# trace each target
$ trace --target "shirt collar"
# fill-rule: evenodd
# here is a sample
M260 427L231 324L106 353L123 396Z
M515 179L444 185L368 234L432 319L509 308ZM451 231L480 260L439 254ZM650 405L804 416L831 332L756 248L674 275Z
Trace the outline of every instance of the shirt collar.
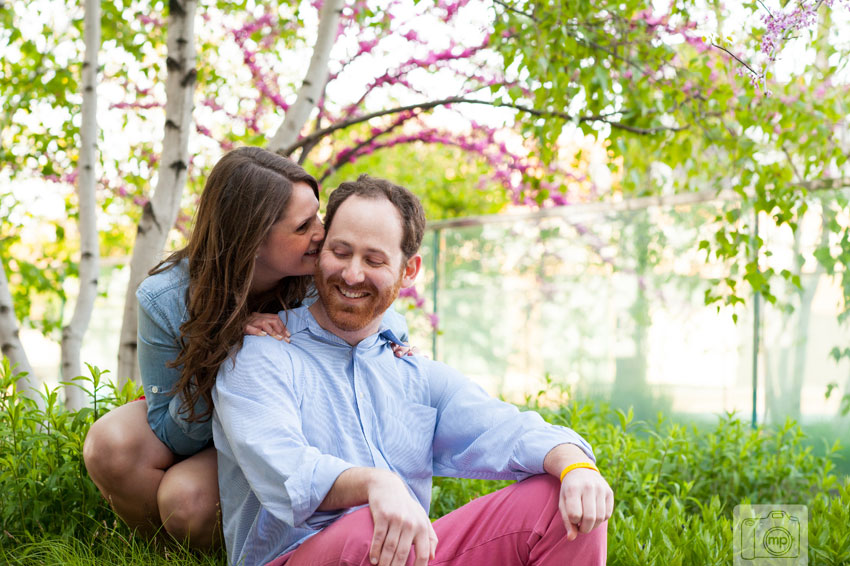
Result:
M283 310L278 313L291 335L307 330L316 336L330 342L351 347L346 341L321 327L306 305L295 309ZM404 345L388 326L382 317L379 331L363 339L356 347L363 349L369 349L376 346L381 346L389 342L400 345Z

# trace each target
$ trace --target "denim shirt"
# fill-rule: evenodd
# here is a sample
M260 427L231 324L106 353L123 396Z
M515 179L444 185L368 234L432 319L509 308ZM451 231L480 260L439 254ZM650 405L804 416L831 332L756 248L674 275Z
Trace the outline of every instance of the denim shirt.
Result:
M212 438L212 426L210 418L193 422L187 421L188 412L180 410L183 400L182 395L171 394L180 377L180 368L171 368L166 364L176 359L180 351L180 327L188 318L186 298L189 281L188 260L183 260L176 266L146 278L137 289L136 296L138 300L138 357L144 392L148 406L147 417L149 425L158 438L175 454L186 456L196 453L207 446ZM407 326L404 317L390 308L383 321L403 340L407 341ZM202 400L196 405L197 412L205 412L206 406Z

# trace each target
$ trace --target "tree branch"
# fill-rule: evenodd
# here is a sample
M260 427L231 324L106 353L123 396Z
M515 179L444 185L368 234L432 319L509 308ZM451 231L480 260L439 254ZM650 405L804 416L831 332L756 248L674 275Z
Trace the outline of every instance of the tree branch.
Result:
M745 62L733 53L727 49L715 43L711 43L711 46L720 50L726 53L742 65L748 69L750 73L757 77L761 77L761 73L756 71Z
M473 104L486 105L498 108L505 108L514 109L527 114L538 117L560 118L566 121L589 122L605 122L615 128L643 135L649 135L665 131L677 132L687 129L690 125L674 127L641 128L614 121L607 120L607 115L598 115L575 117L563 112L552 110L541 110L524 106L519 104L472 99L456 96L433 101L420 103L378 111L340 122L314 132L280 151L284 155L291 155L295 150L317 141L339 130L380 117L413 110L429 110L436 107L454 104Z
M517 9L500 0L492 0L497 4L501 6L507 10L523 17L529 18L531 20L538 23L538 19L534 16Z

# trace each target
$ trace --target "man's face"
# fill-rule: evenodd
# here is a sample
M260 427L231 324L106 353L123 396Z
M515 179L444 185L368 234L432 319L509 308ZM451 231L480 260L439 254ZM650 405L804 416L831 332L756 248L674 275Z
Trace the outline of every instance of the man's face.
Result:
M384 313L396 298L401 287L411 285L418 269L418 255L405 262L401 248L402 232L401 217L395 206L386 199L367 199L352 195L339 206L320 252L315 275L315 284L324 310L331 322L339 329L346 332L355 332L378 325ZM416 267L412 274L409 266L412 262Z

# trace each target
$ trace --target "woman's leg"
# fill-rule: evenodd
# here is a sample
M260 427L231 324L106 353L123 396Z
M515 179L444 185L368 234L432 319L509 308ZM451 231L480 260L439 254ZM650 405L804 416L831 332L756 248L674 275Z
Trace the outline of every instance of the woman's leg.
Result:
M83 455L89 475L118 515L132 528L143 534L152 535L161 525L157 501L157 492L166 470L175 460L174 455L155 435L148 424L146 416L147 404L143 399L116 408L97 420L91 427L84 442Z
M219 495L217 473L217 452L211 447L173 465L166 471L158 490L157 496L160 518L166 530L176 539L187 542L195 548L217 548L221 542Z
M85 463L90 476L118 515L133 529L141 534L149 536L161 530L164 522L165 531L181 541L186 539L194 548L207 549L217 546L220 539L218 491L216 457L215 451L211 448L176 463L176 457L154 434L147 421L147 405L143 399L115 408L93 424L85 440L83 452Z

